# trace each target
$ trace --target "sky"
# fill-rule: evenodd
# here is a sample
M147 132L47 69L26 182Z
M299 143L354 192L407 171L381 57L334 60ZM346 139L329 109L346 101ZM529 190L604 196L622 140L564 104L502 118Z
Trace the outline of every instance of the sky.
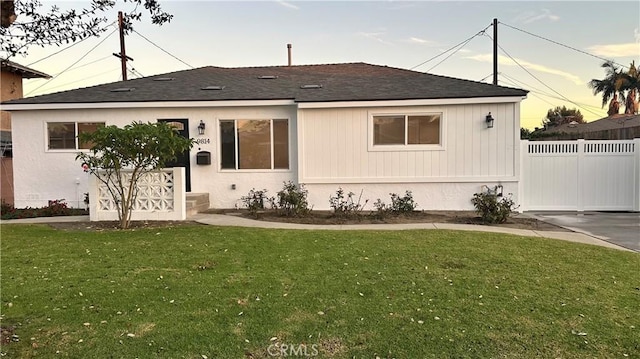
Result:
M602 79L606 73L600 66L607 58L627 67L633 61L640 62L640 2L578 1L529 2L519 1L321 1L160 1L164 10L174 15L171 22L162 26L152 25L147 14L125 41L127 55L132 57L130 79L205 66L237 67L287 65L287 44L292 44L292 61L294 65L331 63L364 62L490 83L492 79L492 20L498 18L499 68L499 84L530 90L521 107L521 125L531 129L540 125L548 110L559 105L579 109L588 122L605 117L607 108L601 108L601 96L595 96L587 84L592 79ZM27 57L13 57L14 61L54 76L51 80L25 80L25 97L113 82L121 80L120 62L112 53L119 52L119 39L115 26L99 38L92 38L52 56L66 46L41 48L32 46ZM42 3L47 8L54 4L64 8L81 8L89 2L46 1ZM118 10L129 11L132 6L119 0L110 17L116 20Z

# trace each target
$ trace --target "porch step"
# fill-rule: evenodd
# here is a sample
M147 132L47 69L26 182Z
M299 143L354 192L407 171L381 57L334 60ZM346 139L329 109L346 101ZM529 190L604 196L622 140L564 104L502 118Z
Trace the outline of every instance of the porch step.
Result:
M209 193L186 193L186 212L187 216L193 215L199 213L197 212L203 211L209 209L210 204L209 199Z

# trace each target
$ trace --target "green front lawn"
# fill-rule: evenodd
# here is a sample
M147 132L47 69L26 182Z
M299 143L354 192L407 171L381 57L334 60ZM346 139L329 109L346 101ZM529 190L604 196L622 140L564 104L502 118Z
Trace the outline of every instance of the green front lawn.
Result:
M634 356L640 352L640 255L632 253L553 240L486 233L429 230L421 231L303 231L189 226L143 230L88 232L55 230L38 225L1 225L1 326L16 337L0 349L7 357L140 358L260 358L292 356L355 358L486 358L491 357L596 358Z

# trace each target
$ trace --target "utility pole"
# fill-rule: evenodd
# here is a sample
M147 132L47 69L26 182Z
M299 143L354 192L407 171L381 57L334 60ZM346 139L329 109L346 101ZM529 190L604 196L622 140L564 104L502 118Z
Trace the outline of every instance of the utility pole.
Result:
M493 21L493 85L498 85L498 22L497 18L494 18Z
M123 81L127 81L127 68L126 64L127 60L133 61L133 58L126 56L125 41L124 32L123 19L123 15L122 11L118 11L118 20L120 40L120 54L113 53L114 56L121 59L121 68Z

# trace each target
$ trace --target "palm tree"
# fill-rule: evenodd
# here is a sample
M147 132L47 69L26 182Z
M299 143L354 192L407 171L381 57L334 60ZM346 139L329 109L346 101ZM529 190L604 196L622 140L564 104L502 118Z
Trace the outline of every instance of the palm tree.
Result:
M620 98L625 98L623 86L624 82L622 75L623 73L621 69L612 61L607 61L600 66L605 69L606 77L602 80L592 79L589 83L589 87L593 89L594 95L602 93L602 107L604 107L611 98L612 100L610 107L614 105L613 101L617 101L618 94Z
M638 101L635 99L640 91L640 72L635 65L635 60L630 65L629 70L625 73L622 74L623 83L622 88L627 91L627 95L625 101L625 114L634 114L638 113Z

